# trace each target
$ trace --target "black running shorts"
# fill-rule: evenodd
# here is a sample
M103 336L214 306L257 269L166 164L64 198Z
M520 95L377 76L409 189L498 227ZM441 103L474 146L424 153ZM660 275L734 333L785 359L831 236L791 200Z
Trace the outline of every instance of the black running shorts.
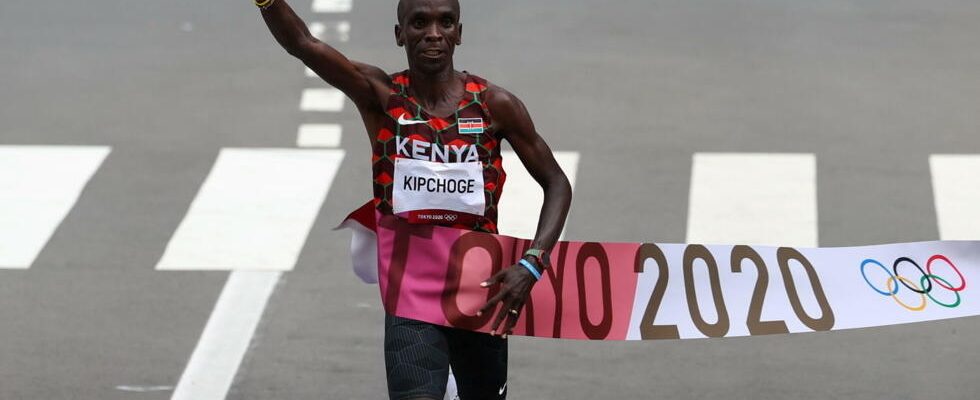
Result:
M445 394L451 364L460 400L506 399L506 386L507 372L507 341L498 336L439 326L394 316L385 315L385 357L389 398L395 400L429 397L442 400Z

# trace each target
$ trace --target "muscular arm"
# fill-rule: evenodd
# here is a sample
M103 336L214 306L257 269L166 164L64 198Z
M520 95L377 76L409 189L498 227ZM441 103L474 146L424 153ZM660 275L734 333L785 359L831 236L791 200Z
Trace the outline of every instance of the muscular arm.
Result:
M535 129L531 118L523 103L513 95L500 88L495 88L494 93L487 102L495 122L505 138L511 145L532 177L540 184L544 192L544 200L532 248L550 250L556 243L564 226L572 196L571 185L555 159L551 150Z
M556 244L564 225L572 195L571 188L567 178L554 158L551 150L536 131L529 115L522 102L511 94L500 88L492 87L487 102L496 128L511 145L532 177L541 185L544 191L544 200L532 248L549 250ZM506 338L516 323L533 286L535 279L528 270L518 264L497 273L481 285L487 287L500 284L502 289L479 310L478 315L494 309L499 302L503 305L498 311L493 323L491 334L500 333ZM544 265L538 265L538 270L543 270Z
M273 5L261 11L262 16L274 38L287 52L302 61L328 83L345 93L361 110L377 108L381 109L380 100L387 92L388 77L380 68L352 61L332 47L313 37L308 30L304 21L298 17L285 0L277 0Z

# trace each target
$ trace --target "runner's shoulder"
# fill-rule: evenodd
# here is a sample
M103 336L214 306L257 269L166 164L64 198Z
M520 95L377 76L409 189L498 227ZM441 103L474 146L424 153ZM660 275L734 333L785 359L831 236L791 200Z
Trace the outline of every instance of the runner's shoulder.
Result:
M509 126L520 123L520 119L529 117L526 109L523 103L518 97L508 90L488 82L488 85L484 100L490 112L494 119L495 123L502 123L502 125Z
M352 61L353 64L362 75L374 84L379 84L390 88L392 85L391 76L387 74L384 70L376 66L355 61Z
M362 97L358 99L351 97L362 112L368 111L374 113L383 114L383 108L386 103L389 94L393 86L390 78L387 73L380 68L369 64L358 62L352 60L351 62L360 74L372 93L369 97Z
M487 89L484 94L484 100L490 108L504 108L511 107L520 102L520 100L512 93L503 87L487 82Z

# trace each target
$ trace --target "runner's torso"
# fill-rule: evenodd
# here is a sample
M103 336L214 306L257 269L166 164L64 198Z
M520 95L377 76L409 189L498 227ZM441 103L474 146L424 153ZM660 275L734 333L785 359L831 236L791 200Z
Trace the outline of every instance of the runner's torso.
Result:
M392 75L392 89L385 108L387 117L377 133L372 156L374 201L377 208L382 214L394 214L400 207L403 211L410 202L428 202L432 207L411 206L412 210L397 213L414 223L425 223L493 233L497 233L497 206L506 176L503 169L500 151L500 140L493 128L491 116L484 100L488 86L486 81L476 76L465 73L465 95L452 115L442 117L430 115L409 94L409 78L406 71ZM448 197L451 203L466 203L455 207L456 211L447 211L438 204ZM467 197L465 202L453 201Z

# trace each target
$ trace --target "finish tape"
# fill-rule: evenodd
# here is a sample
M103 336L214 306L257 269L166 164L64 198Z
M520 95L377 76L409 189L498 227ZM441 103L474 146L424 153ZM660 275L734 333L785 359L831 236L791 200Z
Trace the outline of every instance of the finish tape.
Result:
M552 265L536 283L512 334L538 337L598 340L642 340L748 336L863 328L980 315L980 305L969 282L980 273L980 241L937 241L854 247L812 248L728 245L583 242L564 241L551 248ZM389 314L446 326L488 333L496 312L476 316L476 312L495 292L478 285L494 273L515 264L530 246L530 240L430 225L410 224L397 217L376 214L371 202L349 216L342 226L353 229L352 254L356 273L367 282L378 283L384 307Z

